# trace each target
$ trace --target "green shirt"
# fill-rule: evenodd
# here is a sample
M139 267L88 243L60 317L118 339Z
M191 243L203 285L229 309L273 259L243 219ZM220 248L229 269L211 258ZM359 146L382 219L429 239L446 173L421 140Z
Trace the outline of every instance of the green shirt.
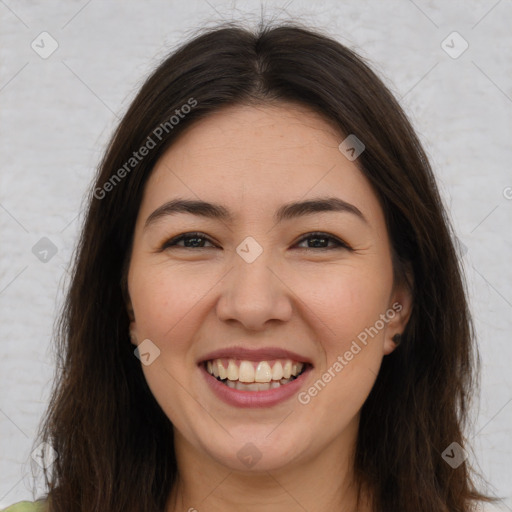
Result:
M14 504L1 511L0 512L46 512L46 500L39 500L35 502L27 501L22 501Z
M1 512L47 512L46 505L47 501L41 499L35 502L27 501L18 502L0 511ZM501 509L494 508L494 506L486 504L482 510L485 512L500 512Z

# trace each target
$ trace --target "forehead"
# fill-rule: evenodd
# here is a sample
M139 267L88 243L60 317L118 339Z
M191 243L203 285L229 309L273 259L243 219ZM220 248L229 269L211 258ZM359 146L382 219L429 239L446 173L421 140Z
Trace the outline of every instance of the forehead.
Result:
M282 172L297 169L295 176L299 180L301 168L310 166L321 167L325 162L325 158L320 158L320 154L326 150L336 151L341 137L332 126L315 113L300 106L285 104L281 105L247 106L231 106L223 109L194 124L184 132L163 157L167 161L201 162L203 170L213 169L217 170L223 165L227 170L235 169L238 176L245 170L253 171L257 168L261 176L272 175L277 176Z
M383 220L377 198L370 184L355 163L350 161L337 149L344 136L331 124L315 113L303 107L287 104L267 106L232 106L215 113L189 127L158 161L148 182L141 210L141 214L149 215L153 209L176 196L227 204L235 212L261 212L262 208L275 210L285 202L322 196L335 195L355 205L368 217L378 222Z

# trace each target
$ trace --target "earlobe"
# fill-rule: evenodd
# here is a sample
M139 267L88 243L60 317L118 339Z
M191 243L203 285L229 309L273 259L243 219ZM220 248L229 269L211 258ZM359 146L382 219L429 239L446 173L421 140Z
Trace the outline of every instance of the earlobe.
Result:
M402 336L399 332L392 337L392 339L395 344L395 346L398 346L401 342L401 336Z
M129 328L129 334L131 343L135 346L138 346L138 341L136 333L136 325L134 312L132 304L130 299L128 297L126 305L126 310L130 321Z
M386 335L386 338L384 342L384 349L383 351L384 355L388 355L394 351L395 350L396 350L400 343L402 338L401 333L396 333L394 334Z
M388 335L386 332L386 337L384 343L384 355L388 355L394 351L399 346L402 341L402 332L398 332L390 331Z
M126 304L126 308L127 312L130 322L134 322L135 321L135 317L133 307L130 299L128 299Z
M394 293L391 302L394 313L393 317L389 320L386 331L386 337L384 343L384 354L387 355L394 351L400 344L403 340L403 334L412 313L413 299L411 288L407 283L403 283Z
M138 346L138 341L137 336L135 332L135 328L133 323L130 324L130 329L129 334L132 345L137 346Z

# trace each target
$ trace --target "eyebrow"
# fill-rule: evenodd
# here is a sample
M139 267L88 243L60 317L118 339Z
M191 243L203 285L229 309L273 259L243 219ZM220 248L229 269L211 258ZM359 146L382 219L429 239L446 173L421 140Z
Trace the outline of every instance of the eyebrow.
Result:
M288 203L280 207L274 215L274 219L276 223L291 219L323 212L338 212L349 213L354 215L365 223L369 224L362 212L355 206L337 197L328 197ZM145 228L162 218L176 214L185 213L207 218L221 220L227 222L232 222L234 218L233 214L226 208L221 205L200 200L193 200L177 198L163 204L150 214L145 223Z

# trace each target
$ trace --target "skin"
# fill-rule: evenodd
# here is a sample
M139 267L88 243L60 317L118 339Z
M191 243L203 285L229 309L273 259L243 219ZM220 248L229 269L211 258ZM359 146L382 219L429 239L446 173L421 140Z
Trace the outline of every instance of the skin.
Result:
M396 348L391 336L403 332L412 308L409 290L393 282L391 249L382 209L366 177L337 148L344 137L320 116L302 107L286 104L229 107L188 128L157 163L146 187L136 223L128 280L132 342L136 345L149 338L161 352L151 364L141 366L152 393L173 425L179 476L178 484L169 491L167 512L195 509L212 511L309 511L332 510L355 511L355 494L351 470L361 408L374 383L383 358ZM205 382L196 363L211 350L239 345L254 348L273 346L287 348L311 359L314 367L300 391L306 390L343 356L360 333L371 326L397 302L402 307L344 368L307 404L300 403L296 396L278 405L257 409L241 409L220 401ZM348 212L323 212L274 223L273 213L285 203L328 196L341 198L360 209L368 223ZM145 222L154 210L175 197L219 203L234 213L233 223L182 213L162 217L145 228ZM160 247L173 236L199 230L212 241L202 240L204 247ZM314 231L326 232L349 244L352 252L329 241L329 249L317 248L303 236ZM236 253L237 246L250 235L264 250L250 265ZM251 468L244 467L236 453L250 441L256 446L262 458ZM357 510L370 510L366 501Z

